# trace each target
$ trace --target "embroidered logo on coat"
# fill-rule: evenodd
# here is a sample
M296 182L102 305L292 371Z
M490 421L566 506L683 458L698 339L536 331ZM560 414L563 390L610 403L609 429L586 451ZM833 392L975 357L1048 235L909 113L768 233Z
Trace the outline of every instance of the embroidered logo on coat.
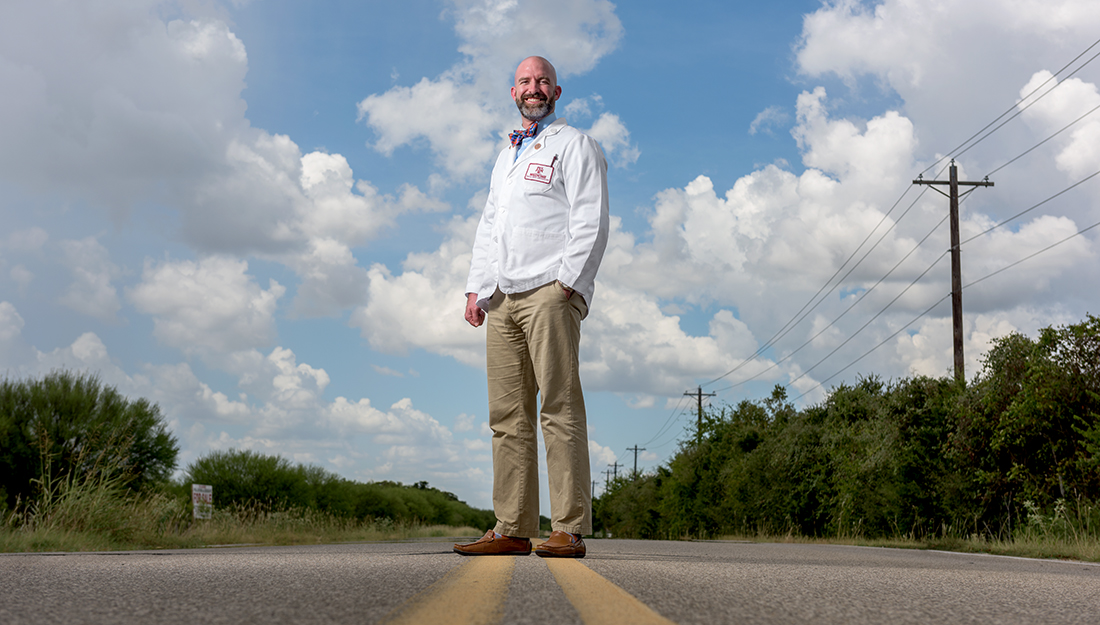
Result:
M526 172L524 179L538 182L546 184L550 184L553 176L554 167L550 165L546 165L535 163L530 163Z

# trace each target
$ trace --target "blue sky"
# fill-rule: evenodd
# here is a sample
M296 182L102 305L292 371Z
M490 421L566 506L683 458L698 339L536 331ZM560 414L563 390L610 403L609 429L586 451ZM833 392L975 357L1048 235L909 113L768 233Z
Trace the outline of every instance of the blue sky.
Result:
M1100 16L1087 1L785 2L770 3L565 1L548 5L518 0L412 0L404 2L76 0L12 1L0 6L0 369L10 376L33 376L61 367L93 372L125 393L158 402L181 443L181 467L212 449L246 448L316 464L355 480L428 481L477 506L490 507L491 472L485 402L483 334L461 321L468 253L493 157L518 119L507 92L518 60L539 53L556 63L563 91L558 113L599 140L609 156L613 233L581 344L595 481L611 462L633 463L628 447L645 446L638 465L648 470L667 460L693 418L684 391L716 392L715 405L765 397L779 383L802 405L822 400L824 389L860 376L948 375L951 367L950 310L945 303L917 317L951 290L946 260L912 284L947 249L944 197L914 189L909 182L945 155L956 155L965 179L982 178L1100 103L1095 65L1043 82L1095 41ZM996 187L976 191L963 205L964 282L976 280L1096 223L1100 187L1087 183L999 228L982 232L1100 169L1100 120L1089 116L993 177ZM991 338L1079 320L1097 308L1096 231L1089 231L965 291L967 371L973 377ZM798 325L756 359L741 365L784 326L872 233L879 245ZM1021 115L962 154L950 151L1007 109Z

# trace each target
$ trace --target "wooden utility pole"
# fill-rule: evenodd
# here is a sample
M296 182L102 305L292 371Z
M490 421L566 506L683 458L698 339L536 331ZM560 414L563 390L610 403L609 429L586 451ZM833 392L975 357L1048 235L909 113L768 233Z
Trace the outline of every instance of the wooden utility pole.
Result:
M912 184L937 185L947 185L950 193L946 194L932 186L934 190L949 198L950 204L951 256L954 363L955 381L961 384L965 382L963 343L964 339L962 309L961 257L959 225L959 186L969 186L973 187L984 186L991 187L995 184L987 179L979 182L959 181L955 161L951 160L948 181L927 181L920 177ZM962 194L965 195L974 189Z
M697 425L696 442L697 444L701 443L702 427L703 409L702 405L703 397L712 397L716 395L716 393L703 394L701 390L701 386L698 386L696 392L687 391L683 395L697 398Z
M616 460L614 464L610 464L607 466L612 467L613 471L613 478L617 480L617 470L618 466L622 466Z
M633 478L636 479L638 474L637 464L638 454L639 451L644 451L646 448L640 448L636 445L632 448L627 448L628 451L634 451L634 465Z

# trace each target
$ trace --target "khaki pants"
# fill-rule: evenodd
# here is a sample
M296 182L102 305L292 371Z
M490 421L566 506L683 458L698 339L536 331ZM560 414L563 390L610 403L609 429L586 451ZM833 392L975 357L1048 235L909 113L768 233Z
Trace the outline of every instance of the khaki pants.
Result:
M578 369L580 324L586 306L579 294L567 299L560 284L555 282L523 293L506 295L498 290L490 300L487 323L487 367L490 425L493 431L494 509L498 522L494 531L507 536L535 537L539 535L539 487L536 415L540 417L547 458L552 529L581 534L591 534L591 491L586 416ZM541 411L536 412L536 394L541 392Z

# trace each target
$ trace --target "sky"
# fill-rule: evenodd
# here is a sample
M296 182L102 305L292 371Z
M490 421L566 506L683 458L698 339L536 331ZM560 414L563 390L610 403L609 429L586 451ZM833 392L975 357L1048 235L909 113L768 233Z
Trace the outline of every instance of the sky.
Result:
M866 377L952 376L948 200L914 178L945 180L953 157L962 180L993 180L965 197L960 210L966 373L973 380L992 339L1080 321L1100 310L1100 227L1100 179L1100 112L1100 62L1091 64L1100 18L1091 0L779 0L770 3L477 0L351 1L223 0L4 0L0 13L0 372L19 379L64 369L90 373L129 396L156 401L180 446L180 469L212 450L247 449L325 468L350 480L428 481L477 507L490 508L492 468L484 373L484 333L462 320L470 250L493 160L520 119L508 94L517 62L535 53L554 62L563 91L556 113L600 141L608 158L612 230L580 346L596 495L610 470L654 470L692 433L697 391L715 408L766 398L778 384L800 408L822 401L830 388Z

